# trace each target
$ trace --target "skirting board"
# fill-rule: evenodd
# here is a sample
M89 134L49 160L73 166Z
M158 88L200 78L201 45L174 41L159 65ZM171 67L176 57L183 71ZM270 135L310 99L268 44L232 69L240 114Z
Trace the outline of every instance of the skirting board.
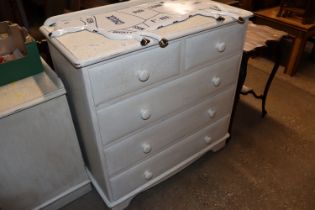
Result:
M64 206L80 197L89 192L92 190L91 183L89 180L87 180L73 187L57 196L34 208L33 210L55 210L59 209Z

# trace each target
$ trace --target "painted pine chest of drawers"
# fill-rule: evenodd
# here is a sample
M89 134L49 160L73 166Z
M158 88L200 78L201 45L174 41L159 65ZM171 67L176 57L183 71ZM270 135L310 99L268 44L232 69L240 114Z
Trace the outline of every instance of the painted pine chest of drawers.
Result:
M41 30L49 41L50 50L56 71L63 80L68 91L69 97L87 161L87 165L93 184L109 207L119 209L126 207L133 197L181 170L208 151L215 151L223 147L229 135L228 130L237 82L247 21L251 13L225 5L206 0L194 1L150 1L137 0L53 17L47 20Z

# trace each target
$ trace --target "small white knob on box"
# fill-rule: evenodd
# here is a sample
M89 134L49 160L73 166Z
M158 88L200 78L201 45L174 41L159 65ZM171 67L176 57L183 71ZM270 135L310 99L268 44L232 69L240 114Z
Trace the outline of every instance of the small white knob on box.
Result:
M152 179L153 175L153 173L151 171L147 170L144 172L144 176L146 180L148 180Z
M212 108L211 108L207 111L210 118L214 118L216 114L216 110Z
M140 110L140 114L142 119L144 120L148 120L151 116L151 113L149 109L146 109L144 108Z
M217 87L220 86L221 82L221 78L217 76L214 76L211 81L212 81L213 86Z
M206 144L207 144L211 143L212 139L211 137L207 136L205 136L204 139Z
M144 82L148 80L150 76L150 73L148 71L144 70L141 70L137 72L137 74L139 81Z
M218 52L222 52L225 51L226 46L225 42L218 42L217 44L216 42L215 48L216 48Z
M143 151L145 154L150 153L152 149L151 145L147 143L144 143L140 146L142 146Z

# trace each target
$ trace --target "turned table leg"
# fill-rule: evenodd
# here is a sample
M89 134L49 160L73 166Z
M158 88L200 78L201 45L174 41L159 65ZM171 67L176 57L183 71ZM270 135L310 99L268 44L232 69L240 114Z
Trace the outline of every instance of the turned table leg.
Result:
M300 60L304 51L304 48L306 43L306 39L303 35L299 35L294 38L292 49L289 58L287 66L285 72L286 73L292 76L295 74Z

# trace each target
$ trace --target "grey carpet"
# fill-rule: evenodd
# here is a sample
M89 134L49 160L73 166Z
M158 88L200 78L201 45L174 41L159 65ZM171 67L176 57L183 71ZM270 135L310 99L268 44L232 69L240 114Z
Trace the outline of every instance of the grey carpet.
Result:
M315 75L305 70L302 74L301 85L297 85L294 78L284 78L281 71L272 85L267 103L268 114L263 120L260 116L260 102L250 96L242 96L237 110L232 132L231 142L220 152L207 154L186 169L169 179L135 197L128 208L130 210L166 210L170 209L205 210L219 209L224 210L247 210L291 209L298 210L313 210L315 206L315 108L315 98L313 92L309 90L308 85L303 85L303 74ZM63 210L93 209L97 210L107 209L96 192L92 191L64 208ZM250 65L247 83L260 91L267 76L266 71ZM315 91L315 83L311 84Z

